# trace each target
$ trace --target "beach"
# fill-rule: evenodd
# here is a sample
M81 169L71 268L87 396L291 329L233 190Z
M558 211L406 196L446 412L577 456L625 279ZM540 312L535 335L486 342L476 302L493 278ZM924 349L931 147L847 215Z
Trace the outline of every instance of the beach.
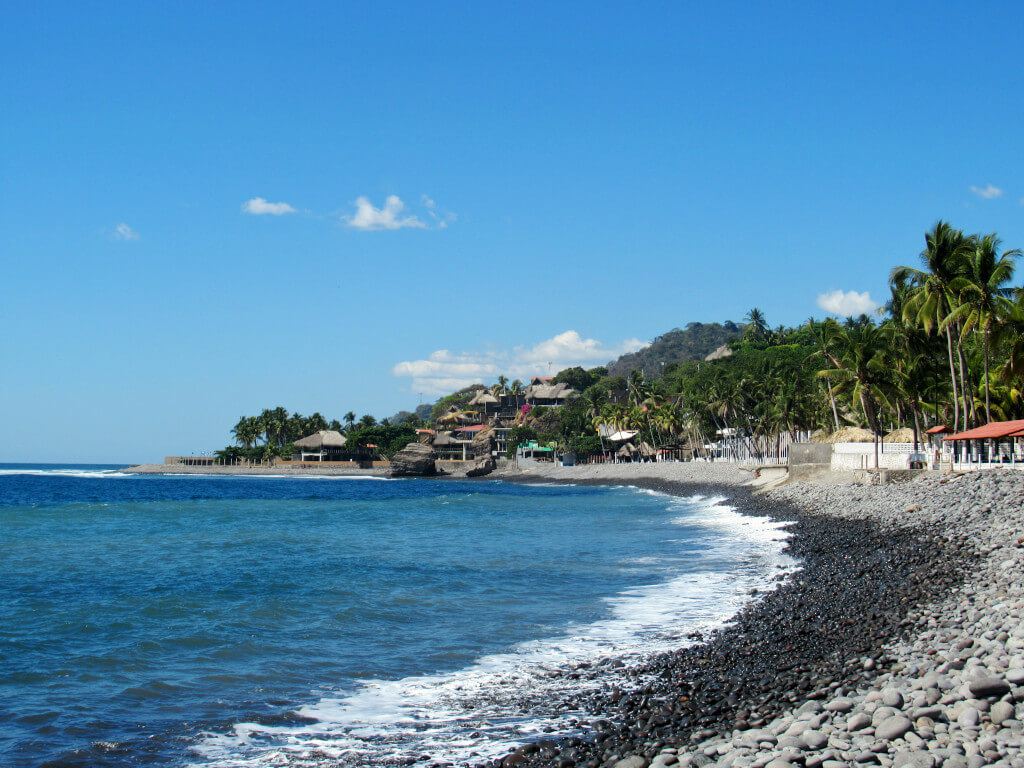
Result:
M717 765L726 768L840 768L851 765L928 768L979 768L983 765L1024 767L1021 749L1024 714L1024 538L1024 478L1017 472L996 470L951 476L925 475L906 483L877 486L792 483L753 494L747 485L754 475L730 464L668 463L536 468L508 479L519 482L631 484L677 494L722 493L740 511L793 521L790 552L802 562L802 570L741 613L730 625L688 647L652 659L631 672L636 687L607 690L578 705L590 713L580 737L566 741L546 740L525 746L492 765L538 765L628 768ZM571 672L600 678L600 668Z

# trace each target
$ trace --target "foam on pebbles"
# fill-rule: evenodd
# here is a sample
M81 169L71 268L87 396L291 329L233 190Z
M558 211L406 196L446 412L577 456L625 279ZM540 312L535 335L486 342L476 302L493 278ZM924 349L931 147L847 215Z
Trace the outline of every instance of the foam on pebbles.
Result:
M837 523L868 522L896 537L907 530L926 531L945 549L971 553L961 564L961 582L923 580L926 600L908 601L891 637L834 673L795 690L777 691L765 680L761 700L737 697L724 688L717 704L733 727L703 727L697 732L672 717L701 684L681 678L677 690L640 688L639 695L662 705L665 721L682 727L662 728L653 716L635 738L625 724L596 735L598 746L552 754L549 764L561 768L764 768L848 768L855 766L890 768L1024 768L1024 472L991 470L963 475L920 477L908 483L882 486L827 486L793 482L765 494L773 502L834 518ZM852 571L882 567L850 559L848 566ZM920 578L903 566L894 578ZM840 630L840 624L819 627L822 634ZM769 720L758 715L769 710L775 713ZM853 623L865 617L849 616Z

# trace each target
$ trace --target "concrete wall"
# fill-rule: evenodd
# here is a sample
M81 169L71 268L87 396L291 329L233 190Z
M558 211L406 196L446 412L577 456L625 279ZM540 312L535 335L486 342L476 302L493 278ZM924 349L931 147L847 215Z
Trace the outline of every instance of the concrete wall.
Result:
M833 445L826 443L794 443L789 446L788 466L790 479L799 480L815 476L830 470L833 452Z

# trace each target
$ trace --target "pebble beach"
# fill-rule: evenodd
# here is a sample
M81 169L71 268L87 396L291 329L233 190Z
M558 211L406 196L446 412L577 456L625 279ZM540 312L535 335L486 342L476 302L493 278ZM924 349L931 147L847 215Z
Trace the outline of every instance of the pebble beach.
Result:
M926 474L904 483L868 486L816 480L751 490L752 473L729 464L667 463L537 468L508 477L512 481L630 484L682 495L698 493L725 495L737 510L792 521L790 550L803 568L749 607L728 626L679 650L652 658L630 673L634 686L605 690L573 704L583 711L578 738L533 742L491 764L595 768L843 768L849 766L936 768L1024 767L1024 472L996 470L958 475ZM570 673L601 678L600 666Z

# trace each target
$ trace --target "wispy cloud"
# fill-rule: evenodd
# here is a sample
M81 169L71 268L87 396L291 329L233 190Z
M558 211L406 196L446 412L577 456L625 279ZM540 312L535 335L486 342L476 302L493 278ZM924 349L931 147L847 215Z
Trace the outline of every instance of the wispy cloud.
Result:
M500 375L524 379L534 375L547 375L549 362L552 373L576 365L594 366L608 362L623 354L643 348L646 344L635 338L610 346L594 339L584 339L576 330L569 330L531 346L520 345L508 350L493 350L481 352L452 352L444 349L435 351L423 359L397 363L392 370L393 376L411 379L410 391L433 395L443 395L475 383L490 383Z
M261 197L255 197L245 202L241 207L243 212L256 215L281 215L295 213L296 209L284 202L272 203Z
M414 215L402 215L405 209L405 205L397 195L389 195L386 199L383 208L375 208L366 196L359 196L355 201L356 213L342 217L349 227L363 231L394 230L406 228L426 228L426 224Z
M128 241L140 240L138 232L133 229L125 222L121 222L116 227L113 233L113 237L115 240Z
M854 291L835 290L817 295L817 305L830 314L842 317L848 317L873 313L878 307L878 303L871 299L868 291L861 293Z
M1003 195L1003 190L991 184L987 184L985 187L981 188L972 185L968 189L976 195L984 199L993 199Z

